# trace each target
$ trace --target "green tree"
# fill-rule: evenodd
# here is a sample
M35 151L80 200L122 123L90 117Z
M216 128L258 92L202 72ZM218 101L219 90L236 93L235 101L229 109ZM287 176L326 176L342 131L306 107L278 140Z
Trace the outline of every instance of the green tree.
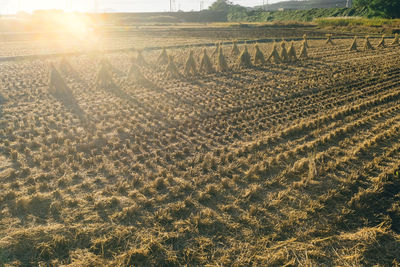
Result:
M373 16L377 16L389 18L400 18L400 1L398 0L354 0L354 6L356 7L367 8Z
M216 0L209 8L209 10L214 11L224 11L230 13L239 13L246 12L247 10L246 8L239 5L235 5L231 2L227 0Z

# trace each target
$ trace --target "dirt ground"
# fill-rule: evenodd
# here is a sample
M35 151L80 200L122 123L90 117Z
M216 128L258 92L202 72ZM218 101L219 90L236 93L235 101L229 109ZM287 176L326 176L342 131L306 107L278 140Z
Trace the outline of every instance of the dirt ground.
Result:
M180 75L166 72L167 64L159 62L160 50L142 52L143 62L137 52L118 52L105 54L89 45L89 52L65 58L53 57L0 62L0 265L11 266L288 266L397 266L400 262L400 176L398 172L400 160L400 67L400 45L390 45L393 39L388 37L385 47L377 48L379 39L370 39L374 50L363 50L364 39L358 38L358 51L348 51L353 39L333 39L334 44L325 44L325 40L308 40L308 57L292 62L269 62L245 67L240 65L231 45L221 46L229 70L221 71L215 47L206 48L214 70L210 73L184 74L185 65L190 53L190 48L167 49ZM144 46L183 44L236 39L302 37L307 29L251 32L240 29L236 34L201 31L189 39L187 30L172 30L176 34L125 36L109 34L103 48L135 47L137 38ZM56 45L43 38L30 43L20 38L0 41L0 56L50 54L77 46L77 40ZM273 49L274 43L259 43L259 50L267 57ZM192 49L197 71L203 52L201 46ZM52 63L62 79L50 84L49 75ZM238 44L239 51L244 51L246 46L253 60L256 50L253 44ZM298 57L303 42L296 40L293 44ZM99 86L99 76L107 82Z

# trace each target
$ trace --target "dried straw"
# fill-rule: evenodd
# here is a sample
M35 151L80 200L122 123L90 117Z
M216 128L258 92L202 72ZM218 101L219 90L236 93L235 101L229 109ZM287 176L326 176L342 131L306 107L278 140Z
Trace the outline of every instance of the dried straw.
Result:
M289 61L293 62L297 61L297 59L296 50L295 50L293 41L292 40L291 45L288 52Z
M372 50L374 49L369 40L369 36L367 36L365 37L364 50Z
M281 44L281 48L280 57L283 62L287 62L289 61L289 57L286 49L286 45L285 41L282 41Z
M380 48L385 48L385 35L382 35L382 37L377 47Z
M252 66L251 57L248 51L248 50L246 43L242 52L239 57L239 66L246 67L250 67Z
M232 52L231 50L232 55L239 55L240 52L237 44L237 43L236 39L234 42L233 40Z
M259 64L264 65L266 61L265 60L264 54L263 54L258 45L257 43L255 46L256 53L255 51L254 63L255 65Z
M277 45L275 42L273 45L273 49L268 58L267 61L271 61L272 58L275 63L279 63L281 60L279 54L277 50Z
M357 46L357 37L355 36L352 43L351 48L350 46L349 51L358 51Z
M223 53L222 47L220 47L219 54L218 53L217 67L218 71L225 72L229 70L229 66L228 65L225 57Z
M171 55L170 54L168 64L165 71L165 75L168 77L173 78L177 78L181 75L180 74L176 65L174 61L174 57Z
M202 57L200 61L200 66L199 68L200 72L209 73L215 72L214 71L214 69L210 59L207 53L207 52L206 48L203 48L203 53Z
M326 35L327 37L327 41L326 39L325 45L331 44L329 45L334 45L334 42L332 40L332 34L328 34Z
M399 39L399 35L400 34L396 33L394 38L391 44L392 45L399 45L400 44Z
M303 41L303 44L302 44L299 58L302 59L307 59L308 57L307 47L305 43Z
M196 63L193 54L193 50L190 50L188 58L185 65L185 69L184 71L186 75L196 75L198 73Z
M169 59L168 60L168 56L165 46L162 51L157 60L158 63L161 64L167 64Z

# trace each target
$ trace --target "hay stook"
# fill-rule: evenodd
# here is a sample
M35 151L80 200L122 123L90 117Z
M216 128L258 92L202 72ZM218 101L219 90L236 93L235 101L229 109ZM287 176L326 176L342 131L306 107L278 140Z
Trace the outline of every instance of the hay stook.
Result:
M180 77L180 74L176 65L174 61L174 57L171 55L170 54L169 59L165 72L165 75L170 78L176 78Z
M217 67L218 71L225 72L229 70L229 67L226 60L225 56L224 56L222 47L220 47L220 50L218 54L217 63Z
M385 35L382 35L381 39L378 44L377 47L380 48L385 48L386 47L385 42Z
M303 41L303 43L301 47L299 58L302 59L307 59L308 57L307 47Z
M190 50L188 58L186 61L185 65L185 69L184 71L186 75L196 75L198 73L196 63L194 57L194 55L193 50Z
M396 33L394 38L391 44L392 45L399 45L400 43L399 39L399 35L400 34Z
M236 39L234 42L233 40L233 44L231 54L236 56L239 55L240 51L237 44L237 43Z
M303 43L306 48L309 48L308 41L308 39L307 34L304 34L303 37Z
M297 60L297 58L296 51L294 47L294 43L292 40L291 45L288 52L288 57L290 62L296 62Z
M157 60L158 65L159 64L163 64L162 65L168 64L169 58L168 60L168 56L165 46L162 51Z
M263 52L261 51L258 44L256 42L255 47L255 51L254 64L257 65L265 65L266 62L265 59Z
M332 39L332 34L326 34L327 39L326 40L325 45L333 45L331 46L335 45Z
M374 50L374 49L369 40L369 36L367 36L365 37L364 50Z
M215 72L214 71L214 69L210 59L207 53L207 49L205 48L203 48L203 54L200 61L200 66L199 68L200 72L209 73Z
M357 46L357 37L355 36L351 45L349 49L349 51L358 51Z
M281 46L280 57L283 62L287 62L289 61L289 57L286 49L286 44L284 40L283 40L280 45Z
M135 82L139 84L144 84L149 83L148 79L146 79L144 75L141 73L140 68L136 63L136 62L137 61L133 60L128 72L128 77L127 75L128 80L134 81Z
M102 59L100 63L100 66L96 76L95 81L96 85L102 87L111 87L115 86L115 84L113 80L112 72L113 68L109 61L106 59Z
M267 61L271 61L272 59L275 63L279 63L281 60L279 54L277 50L277 44L274 42L272 51L271 52L267 60Z
M248 51L248 50L246 43L242 52L239 57L239 66L244 67L250 67L252 66L251 57Z

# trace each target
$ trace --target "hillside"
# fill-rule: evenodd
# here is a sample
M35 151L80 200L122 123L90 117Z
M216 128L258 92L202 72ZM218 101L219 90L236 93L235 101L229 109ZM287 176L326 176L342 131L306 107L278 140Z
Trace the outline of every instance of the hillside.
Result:
M286 1L268 5L267 9L273 11L275 11L281 9L302 9L323 8L328 8L345 7L347 1L345 0L309 0L307 1ZM256 6L255 9L259 9L263 6Z

